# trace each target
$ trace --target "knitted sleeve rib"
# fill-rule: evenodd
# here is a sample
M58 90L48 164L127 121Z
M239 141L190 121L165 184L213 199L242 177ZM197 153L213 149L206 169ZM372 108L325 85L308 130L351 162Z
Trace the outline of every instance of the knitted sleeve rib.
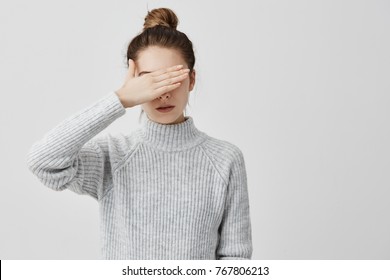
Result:
M33 144L28 153L27 162L29 170L46 186L57 191L68 189L80 194L86 194L98 200L102 194L103 183L106 177L110 175L110 169L104 164L107 164L105 160L107 149L104 138L93 138L100 132L110 125L113 121L126 113L126 111L115 92L110 92L90 106L69 117L45 134L43 138Z
M242 151L239 149L235 149L234 158L230 171L224 214L219 229L220 238L219 245L217 249L217 259L221 260L236 259L251 259L253 249L252 244L252 235L249 204L249 197L247 183L247 177L244 159Z

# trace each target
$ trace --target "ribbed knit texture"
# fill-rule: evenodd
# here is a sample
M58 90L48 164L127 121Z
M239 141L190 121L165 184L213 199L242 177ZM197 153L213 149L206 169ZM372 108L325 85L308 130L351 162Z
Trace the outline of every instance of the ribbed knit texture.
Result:
M185 121L179 124L165 125L146 119L141 126L126 134L95 136L126 112L115 92L111 92L90 106L68 118L45 134L43 138L32 145L27 158L28 167L46 187L59 191L68 189L76 193L91 196L99 202L102 259L174 259L178 260L193 259L251 259L252 251L252 239L246 171L243 154L238 147L228 142L211 137L197 129L191 116L186 117Z

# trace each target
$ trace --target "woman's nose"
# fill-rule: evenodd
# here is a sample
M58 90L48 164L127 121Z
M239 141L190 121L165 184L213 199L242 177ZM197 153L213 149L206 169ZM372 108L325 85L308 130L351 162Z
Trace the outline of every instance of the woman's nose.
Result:
M159 97L160 100L167 99L171 98L170 97L170 93L166 93Z

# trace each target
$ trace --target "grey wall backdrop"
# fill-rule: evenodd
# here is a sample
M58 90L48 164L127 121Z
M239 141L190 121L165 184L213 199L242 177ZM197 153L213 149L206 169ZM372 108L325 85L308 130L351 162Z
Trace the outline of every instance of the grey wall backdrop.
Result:
M197 82L191 96L188 114L192 115L198 128L215 137L229 141L241 147L246 160L250 198L254 248L253 259L390 259L390 165L389 132L390 84L390 2L385 0L315 1L87 1L18 1L2 0L0 6L1 146L0 229L0 259L98 259L100 254L98 208L96 201L69 191L55 192L44 186L29 171L26 164L26 155L31 145L61 121L94 102L107 93L122 86L126 68L126 47L129 41L141 31L147 8L168 7L176 12L180 21L178 29L186 33L193 42L196 58ZM140 107L131 109L101 133L129 132L137 127Z

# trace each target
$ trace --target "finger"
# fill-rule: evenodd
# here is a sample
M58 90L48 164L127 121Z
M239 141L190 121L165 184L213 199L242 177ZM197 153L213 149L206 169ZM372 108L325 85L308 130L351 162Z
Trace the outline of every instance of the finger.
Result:
M158 76L165 73L181 69L184 66L182 65L176 65L174 66L162 69L157 70L150 73L150 75L154 77L154 76Z
M180 81L179 83L177 83L170 85L163 86L159 88L154 91L156 96L155 98L156 98L180 86L181 85Z
M135 77L135 64L133 60L131 59L129 59L129 66L126 77L125 76L125 81L126 81Z
M167 79L171 79L181 75L186 74L191 70L189 69L180 69L182 70L178 70L171 72L164 73L154 77L154 82L160 82Z
M182 81L188 77L188 72L183 74L182 74L178 76L162 80L161 81L154 84L154 88L157 89L164 86L170 85L181 82Z

